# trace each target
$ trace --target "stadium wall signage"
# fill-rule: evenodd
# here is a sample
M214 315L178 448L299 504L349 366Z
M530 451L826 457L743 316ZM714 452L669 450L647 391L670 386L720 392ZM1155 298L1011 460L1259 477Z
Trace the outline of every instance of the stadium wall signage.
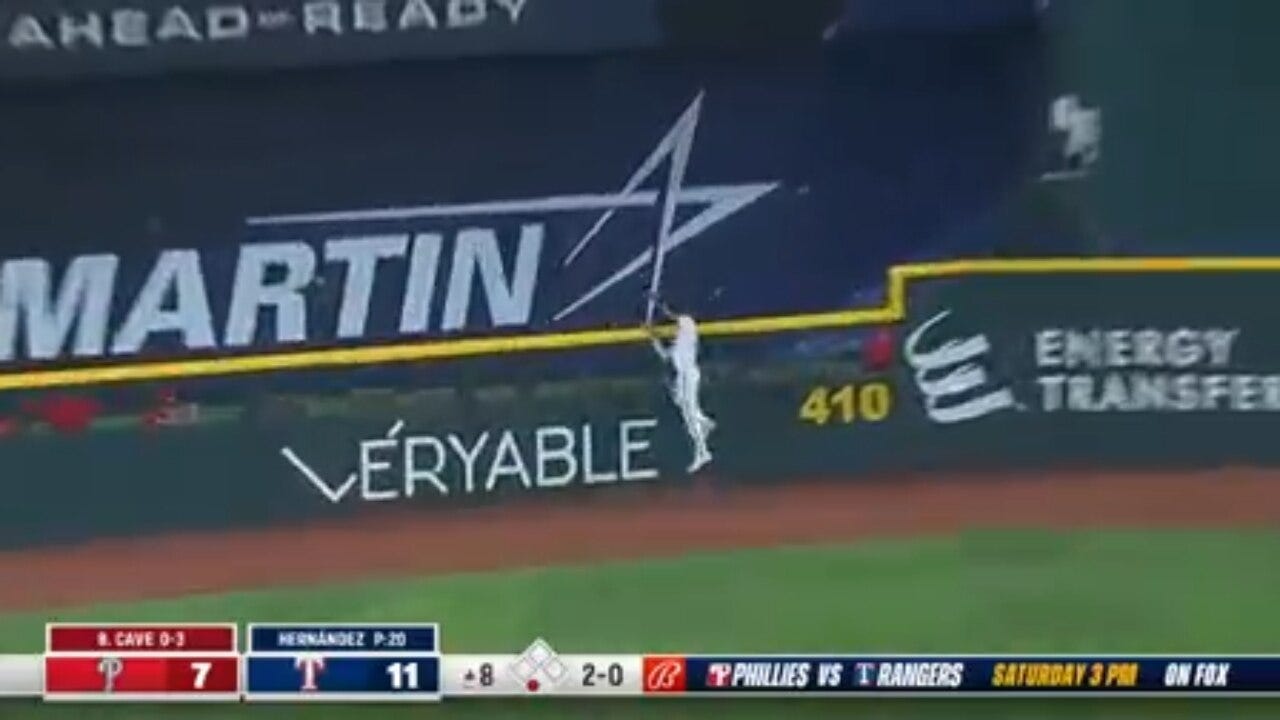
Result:
M114 83L85 88L85 101L53 93L0 119L14 128L55 127L30 148L94 138L94 152L80 159L16 149L0 177L14 191L0 198L0 388L27 388L322 367L373 366L453 356L636 343L658 251L663 259L660 294L670 305L739 334L814 324L753 320L828 313L827 326L875 300L888 266L939 244L984 246L1007 229L974 232L969 219L988 216L1026 181L1027 156L1046 135L1043 105L1025 63L1034 52L1018 35L975 53L958 94L953 74L932 71L953 50L930 39L882 49L880 60L917 80L885 85L854 55L685 58L676 63L625 55L600 64L514 62L510 68L458 63L339 72L320 80ZM886 177L877 169L889 162L925 170ZM75 134L67 123L93 113L99 121ZM64 192L70 212L45 211ZM244 105L226 102L232 86L246 93ZM925 161L943 152L955 160L943 168ZM177 363L160 371L137 370L140 363ZM111 372L38 373L109 366ZM420 92L428 85L448 103ZM1000 152L984 150L998 136Z
M601 4L568 0L239 0L233 2L161 0L130 2L122 0L88 0L73 3L31 0L7 4L0 12L0 76L16 78L146 73L184 69L210 70L344 64L381 60L529 52L581 51L613 44L622 49L641 46L657 29L618 21L641 18L649 0L619 1L615 13L600 12Z
M716 458L704 473L722 483L774 483L810 477L873 478L910 472L1051 468L1183 468L1227 464L1280 465L1273 427L1280 408L1280 344L1270 306L1280 259L1087 259L966 261L898 267L891 274L883 315L899 318L889 326L897 349L884 369L869 371L853 358L846 365L785 360L771 368L747 363L709 363L703 404L719 423L711 443ZM347 515L379 507L462 508L526 498L560 499L595 493L645 492L687 482L688 441L671 405L658 365L629 377L562 380L515 376L508 366L480 370L448 392L397 393L373 403L353 398L260 418L215 414L195 424L145 430L114 425L73 435L25 434L0 440L0 453L15 478L58 478L58 482L9 482L0 512L0 548L112 535L284 523ZM69 492L93 513L60 514Z
M366 64L379 61L533 55L558 56L676 48L818 47L853 31L913 30L960 32L1026 23L1040 14L1033 0L986 0L942 13L918 7L899 8L900 0L807 0L798 3L773 0L396 0L15 0L0 7L0 79L44 79L164 73L179 70L213 71Z
M1170 260L1132 261L1063 261L1056 272L1018 272L1018 261L1009 262L1010 271L937 278L913 284L907 298L908 320L903 324L899 384L904 398L892 420L906 431L921 463L961 464L984 467L1118 464L1155 467L1236 462L1266 464L1280 461L1280 453L1267 438L1280 410L1280 342L1269 327L1277 266L1266 260Z

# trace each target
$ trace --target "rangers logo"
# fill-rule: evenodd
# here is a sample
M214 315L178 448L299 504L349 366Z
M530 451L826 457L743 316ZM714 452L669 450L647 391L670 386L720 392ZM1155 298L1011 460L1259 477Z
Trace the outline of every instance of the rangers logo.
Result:
M318 690L317 677L325 671L325 660L322 655L314 654L300 655L294 660L294 665L301 675L300 690L307 692L314 692Z

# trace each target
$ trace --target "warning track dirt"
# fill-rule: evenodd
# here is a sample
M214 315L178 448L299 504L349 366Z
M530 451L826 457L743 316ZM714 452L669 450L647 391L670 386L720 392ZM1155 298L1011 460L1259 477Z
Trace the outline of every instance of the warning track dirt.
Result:
M680 488L645 497L605 496L586 502L510 506L457 512L395 512L342 521L261 530L98 541L76 546L0 553L0 609L12 611L270 587L543 565L671 556L689 552L950 533L976 528L1219 528L1268 526L1280 521L1280 473L1267 470L1226 469L1193 473L1104 473L880 478L875 481L818 479L765 488ZM449 553L421 552L424 547L450 547Z

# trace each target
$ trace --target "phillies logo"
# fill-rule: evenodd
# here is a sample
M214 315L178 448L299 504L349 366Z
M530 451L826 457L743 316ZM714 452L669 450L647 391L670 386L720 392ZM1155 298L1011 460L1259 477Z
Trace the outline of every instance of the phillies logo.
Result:
M319 689L316 681L318 676L325 671L325 662L323 656L312 654L299 656L295 661L295 668L302 672L302 683L300 687L301 691L313 692Z
M110 693L114 692L116 680L123 671L123 663L121 659L116 657L107 657L100 660L97 666L97 670L103 677L103 692Z
M683 657L644 657L644 691L657 693L672 692L683 692L686 688L686 682L685 661Z
M708 674L707 683L709 687L722 688L729 686L733 670L732 664L726 663L712 663L708 669Z

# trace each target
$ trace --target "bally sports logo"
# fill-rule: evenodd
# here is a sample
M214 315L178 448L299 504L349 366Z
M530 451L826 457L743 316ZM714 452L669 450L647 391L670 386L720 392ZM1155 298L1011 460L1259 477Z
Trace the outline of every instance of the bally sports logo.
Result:
M677 693L686 691L687 683L685 658L677 656L644 656L643 661L643 689L645 693Z

